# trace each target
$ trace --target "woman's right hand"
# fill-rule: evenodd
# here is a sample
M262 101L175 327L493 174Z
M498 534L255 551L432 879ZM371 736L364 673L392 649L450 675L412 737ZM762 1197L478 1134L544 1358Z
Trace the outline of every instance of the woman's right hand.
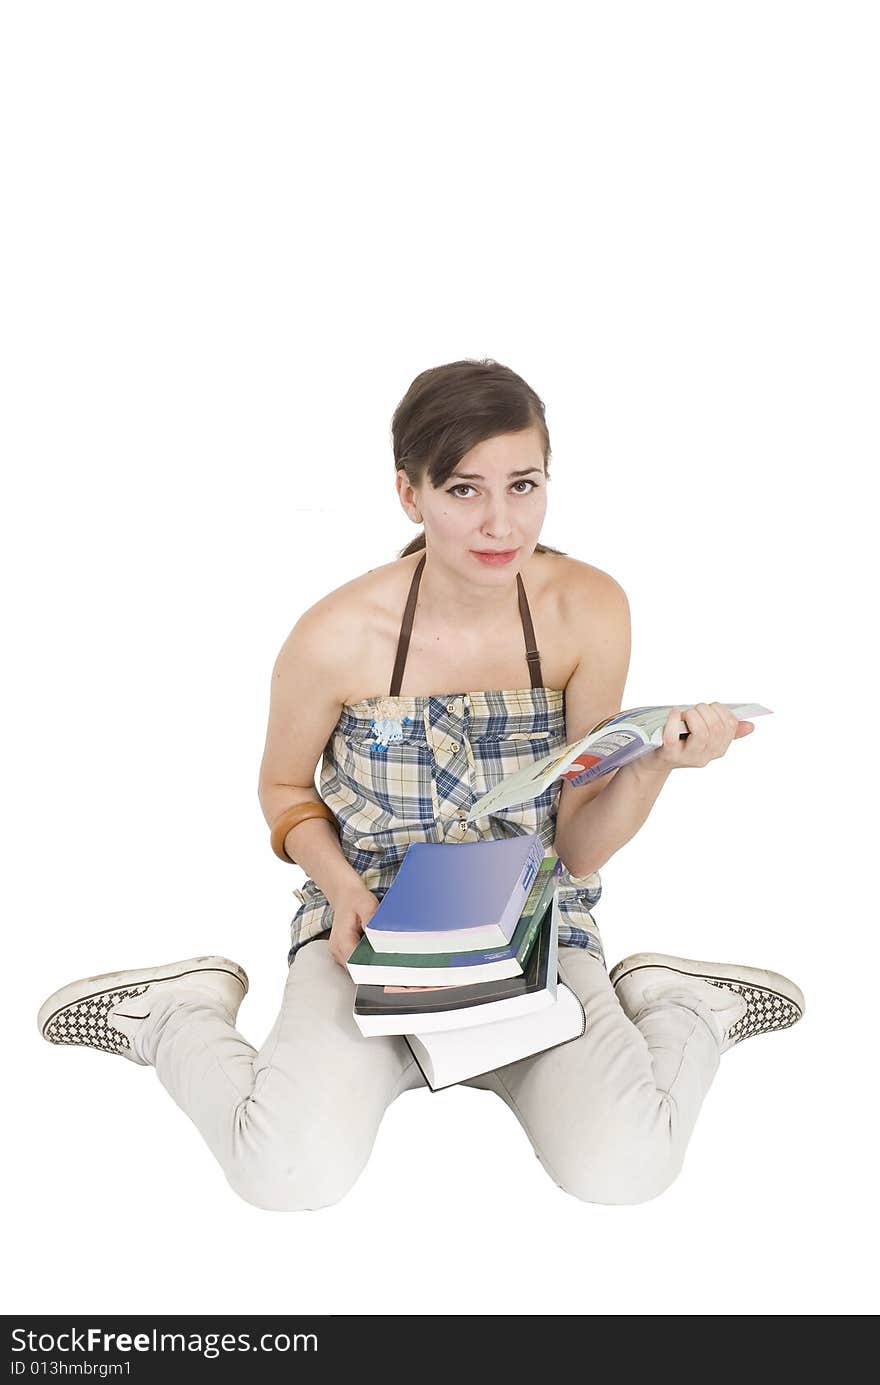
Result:
M361 938L365 926L379 907L379 900L365 885L359 884L347 889L333 898L333 921L329 941L330 956L339 964L344 967Z
M720 701L709 703L701 702L689 708L672 707L665 722L662 746L637 761L642 772L654 771L666 773L677 767L704 767L725 754L733 740L751 734L755 729L753 721L741 720ZM687 727L687 734L681 733L679 729L682 719Z

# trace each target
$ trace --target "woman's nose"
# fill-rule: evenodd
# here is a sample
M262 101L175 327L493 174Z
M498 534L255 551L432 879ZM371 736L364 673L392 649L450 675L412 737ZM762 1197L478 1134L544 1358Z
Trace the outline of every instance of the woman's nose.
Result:
M494 538L502 538L511 533L512 529L509 513L505 504L501 502L488 505L482 528L484 533Z

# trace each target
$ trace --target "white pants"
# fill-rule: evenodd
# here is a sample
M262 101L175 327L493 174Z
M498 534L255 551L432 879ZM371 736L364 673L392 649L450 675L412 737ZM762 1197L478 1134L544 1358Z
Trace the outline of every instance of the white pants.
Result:
M342 1199L366 1165L384 1112L401 1092L426 1085L403 1037L362 1037L352 1017L354 982L330 956L326 939L317 939L300 948L289 968L281 1011L265 1043L257 1052L237 1031L228 1012L206 992L170 993L155 1004L135 1039L138 1054L155 1066L160 1081L201 1132L233 1189L248 1202L263 1209L285 1211L321 1208ZM660 1195L678 1175L696 1118L720 1062L720 1042L696 989L692 1005L685 994L653 1004L633 1024L622 1009L602 962L579 948L559 948L559 973L583 1001L587 1019L583 1037L468 1081L466 1085L495 1091L513 1109L546 1171L558 1186L580 1199L605 1204L637 1203Z

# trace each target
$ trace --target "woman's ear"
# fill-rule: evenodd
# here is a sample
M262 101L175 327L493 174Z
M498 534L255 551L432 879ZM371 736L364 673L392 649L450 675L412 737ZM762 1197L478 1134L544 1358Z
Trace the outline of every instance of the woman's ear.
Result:
M404 468L400 468L397 474L396 481L399 497L402 505L409 517L416 523L422 523L422 516L417 502L416 493L408 477Z

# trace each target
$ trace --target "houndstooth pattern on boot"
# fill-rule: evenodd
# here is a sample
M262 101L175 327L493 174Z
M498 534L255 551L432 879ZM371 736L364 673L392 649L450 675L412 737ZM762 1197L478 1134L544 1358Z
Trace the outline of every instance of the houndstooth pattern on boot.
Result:
M54 1016L44 1029L44 1037L51 1042L59 1044L77 1044L119 1054L130 1047L129 1037L107 1024L108 1012L125 999L140 995L147 990L147 984L137 987L118 990L90 996L65 1007Z
M728 1030L727 1035L730 1044L738 1043L744 1039L760 1033L789 1027L802 1017L799 1007L785 997L770 990L728 980L722 981L706 978L709 984L731 990L743 996L747 1003L746 1013Z

